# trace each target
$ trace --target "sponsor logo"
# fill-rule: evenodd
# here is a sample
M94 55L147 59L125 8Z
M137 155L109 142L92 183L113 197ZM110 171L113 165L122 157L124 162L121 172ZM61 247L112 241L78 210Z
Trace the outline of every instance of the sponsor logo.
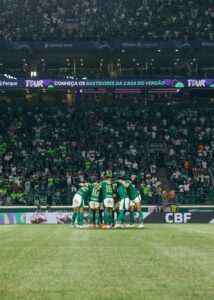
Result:
M44 81L42 80L27 80L25 81L26 83L26 88L42 88L44 87L43 83L44 85Z
M16 81L0 81L0 87L17 87L18 86L18 82Z
M205 79L199 80L189 79L188 82L188 87L206 87L206 81Z
M158 47L158 43L152 42L143 42L142 45L144 48L157 48Z
M177 88L183 88L185 86L184 83L177 80L173 80L172 85Z
M168 213L165 215L165 219L166 223L189 223L187 222L191 220L191 213Z
M46 48L72 48L73 46L73 44L71 43L45 43L44 46Z
M205 47L214 47L214 42L202 42L202 46Z

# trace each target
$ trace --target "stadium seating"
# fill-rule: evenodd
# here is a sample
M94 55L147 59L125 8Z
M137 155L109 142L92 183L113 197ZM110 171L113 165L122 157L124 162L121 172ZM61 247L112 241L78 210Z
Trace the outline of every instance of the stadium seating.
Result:
M76 97L73 105L69 105L64 102L49 102L33 103L23 100L0 102L0 200L2 204L48 204L71 204L71 196L76 192L79 182L87 181L94 175L101 178L106 170L112 170L115 177L120 173L129 177L138 187L142 194L144 203L155 204L161 201L163 188L157 174L157 169L161 164L166 168L169 182L169 188L174 189L179 196L179 203L195 203L208 201L205 195L212 192L212 177L208 167L212 164L214 145L213 112L199 107L158 105L150 104L146 106L141 96L115 96L111 95L96 95ZM149 153L146 144L156 140L163 141L166 151L164 159L159 153Z
M10 40L45 41L54 40L99 39L105 40L118 39L165 40L177 39L194 40L204 40L213 41L214 37L213 19L214 17L214 4L213 0L198 0L190 1L182 0L178 1L172 0L134 0L130 6L130 1L126 0L117 1L113 0L106 1L100 0L82 0L78 1L70 0L57 0L51 1L45 0L26 0L22 1L12 0L9 1L1 0L0 25L0 40L12 41Z

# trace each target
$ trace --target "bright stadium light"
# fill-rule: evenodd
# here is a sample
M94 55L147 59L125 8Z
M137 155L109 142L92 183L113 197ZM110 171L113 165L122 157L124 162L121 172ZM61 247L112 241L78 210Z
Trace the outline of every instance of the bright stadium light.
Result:
M30 75L31 73L31 78L36 77L37 76L37 72L35 71L31 71Z

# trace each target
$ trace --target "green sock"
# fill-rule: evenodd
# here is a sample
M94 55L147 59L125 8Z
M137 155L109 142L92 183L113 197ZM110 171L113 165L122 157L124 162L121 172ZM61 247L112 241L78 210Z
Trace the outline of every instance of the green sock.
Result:
M123 220L124 212L122 209L120 212L119 210L119 214L117 222L119 224L121 224Z
M82 226L83 225L83 221L84 213L82 212L80 212L80 226Z
M109 221L110 225L113 225L114 223L114 216L113 212L109 212Z
M139 211L139 219L141 224L143 224L143 215L142 211Z
M80 225L80 212L78 212L77 215L77 224Z
M72 216L72 225L76 224L75 223L76 218L77 214L75 211Z
M105 225L109 225L109 212L105 210L104 213L104 223Z
M131 226L134 222L134 212L132 211L130 211L130 224Z
M126 223L126 213L127 212L123 211L123 214L121 223Z
M95 216L95 224L98 225L99 225L100 219L99 213L96 213Z
M88 225L90 225L91 221L92 213L90 212L88 212Z

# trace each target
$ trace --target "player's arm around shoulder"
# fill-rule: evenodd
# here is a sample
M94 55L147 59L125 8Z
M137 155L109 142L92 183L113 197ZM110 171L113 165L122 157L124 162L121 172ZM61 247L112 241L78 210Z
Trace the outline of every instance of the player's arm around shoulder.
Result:
M100 191L102 188L102 182L98 183L95 184L96 188L96 189Z
M130 184L128 181L125 181L121 179L118 180L120 184L121 184L126 188L128 188Z

